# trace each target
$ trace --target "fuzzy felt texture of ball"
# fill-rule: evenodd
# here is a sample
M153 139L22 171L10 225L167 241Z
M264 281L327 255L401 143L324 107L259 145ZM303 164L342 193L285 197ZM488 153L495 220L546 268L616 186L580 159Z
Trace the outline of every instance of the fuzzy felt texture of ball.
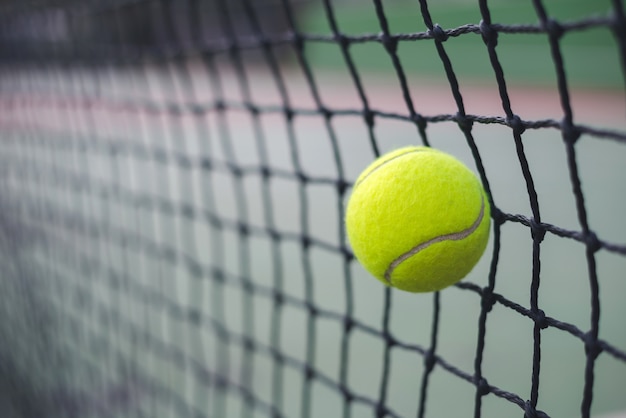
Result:
M356 182L346 210L346 230L354 254L365 269L385 284L410 292L427 292L440 290L457 282L466 276L480 259L488 243L490 224L490 208L488 199L481 183L471 170L451 155L426 147L405 147L381 156L362 172Z

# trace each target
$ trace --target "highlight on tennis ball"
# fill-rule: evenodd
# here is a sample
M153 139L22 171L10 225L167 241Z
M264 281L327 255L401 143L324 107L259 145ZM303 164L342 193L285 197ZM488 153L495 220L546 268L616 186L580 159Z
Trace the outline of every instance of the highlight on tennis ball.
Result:
M348 238L355 256L367 271L387 285L410 292L427 292L441 290L461 280L470 272L482 256L489 238L490 220L490 208L487 196L480 181L469 168L451 155L428 147L410 146L393 151L380 157L364 170L358 178L348 203L345 220Z

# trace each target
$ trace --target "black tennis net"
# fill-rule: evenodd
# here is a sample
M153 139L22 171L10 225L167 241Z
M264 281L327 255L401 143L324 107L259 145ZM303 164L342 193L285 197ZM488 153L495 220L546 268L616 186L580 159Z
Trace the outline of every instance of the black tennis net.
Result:
M60 1L0 1L0 410L5 417L258 417L594 416L626 409L626 334L623 328L626 250L624 168L626 145L624 83L626 56L626 24L622 2L525 1L430 2L426 1L160 0ZM380 153L410 143L445 149L475 168L490 197L493 221L489 247L482 261L462 283L432 295L412 295L385 287L362 271L348 247L343 224L345 203L358 172Z

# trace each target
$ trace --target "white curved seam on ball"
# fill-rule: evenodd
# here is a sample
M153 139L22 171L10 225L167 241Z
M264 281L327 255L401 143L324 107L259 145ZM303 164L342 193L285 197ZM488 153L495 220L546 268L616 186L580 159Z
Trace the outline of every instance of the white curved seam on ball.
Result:
M429 149L413 149L411 150L401 154L397 155L390 159L385 161L373 169L369 172L359 181L355 184L353 189L357 189L355 188L362 183L371 175L376 171L385 165L394 160L412 153L421 152L427 151Z
M480 225L484 216L485 202L484 197L481 192L481 206L480 211L476 219L472 225L464 230L457 232L439 236L424 242L412 248L412 249L396 258L389 266L384 275L386 281L391 285L391 276L396 268L404 261L426 248L434 244L448 240L461 240L472 234Z

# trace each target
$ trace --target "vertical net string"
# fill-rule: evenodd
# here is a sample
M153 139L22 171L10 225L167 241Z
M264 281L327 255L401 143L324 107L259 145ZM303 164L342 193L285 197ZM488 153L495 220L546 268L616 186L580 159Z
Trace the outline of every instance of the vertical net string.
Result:
M565 70L565 64L561 52L559 41L564 32L561 25L556 21L549 18L541 0L533 0L534 7L544 29L548 35L549 43L557 77L558 90L564 115L561 128L566 150L569 173L576 204L578 218L586 244L586 256L591 299L590 322L590 329L584 338L586 356L584 390L581 405L581 417L590 418L595 376L595 366L596 360L601 351L598 346L600 310L599 287L596 264L595 253L599 248L596 236L589 228L587 212L583 195L576 155L575 144L580 135L574 124L569 91Z
M480 0L480 7L482 18L480 25L482 37L488 51L490 61L495 75L504 112L511 127L519 162L526 185L530 205L533 217L531 221L532 253L532 274L530 294L530 302L531 310L536 317L543 316L543 312L539 309L538 302L541 266L541 249L540 245L546 232L540 228L541 218L537 194L534 182L524 150L522 135L525 129L519 117L513 113L508 93L503 69L499 61L496 49L498 42L498 34L491 25L491 16L486 0ZM533 360L531 382L530 401L526 408L526 415L530 416L535 413L538 401L541 357L541 329L546 325L537 319L533 326Z

